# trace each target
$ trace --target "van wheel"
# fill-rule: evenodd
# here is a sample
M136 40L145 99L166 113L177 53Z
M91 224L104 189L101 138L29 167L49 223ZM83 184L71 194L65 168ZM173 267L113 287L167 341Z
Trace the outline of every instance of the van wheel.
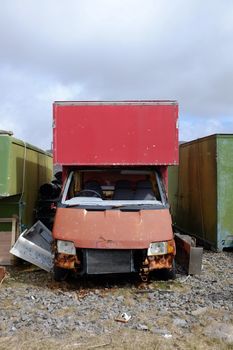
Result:
M67 278L69 274L69 270L65 269L55 266L54 267L53 274L54 280L59 282L61 281L65 281Z

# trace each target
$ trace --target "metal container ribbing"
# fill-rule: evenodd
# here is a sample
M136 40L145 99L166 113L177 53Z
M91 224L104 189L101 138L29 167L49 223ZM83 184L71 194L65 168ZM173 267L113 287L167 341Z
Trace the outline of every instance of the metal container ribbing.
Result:
M233 247L233 147L233 135L229 134L216 134L180 145L179 152L180 157L178 170L169 169L169 190L172 189L169 193L170 202L175 225L183 231L199 238L217 250L221 250L225 248Z

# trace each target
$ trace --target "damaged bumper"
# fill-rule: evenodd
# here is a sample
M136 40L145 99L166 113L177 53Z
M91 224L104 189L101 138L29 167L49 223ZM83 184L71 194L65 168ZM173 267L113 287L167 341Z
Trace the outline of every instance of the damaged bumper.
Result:
M166 242L151 243L151 244L147 252L147 255L143 262L142 267L140 270L140 275L143 281L147 281L149 273L153 271L154 270L164 269L171 270L173 269L173 263L176 253L176 248L174 239L171 240ZM154 255L153 252L152 245L154 244Z
M56 253L55 256L54 264L57 268L58 267L66 269L74 269L80 266L80 262L78 259L77 255L73 255L62 253Z

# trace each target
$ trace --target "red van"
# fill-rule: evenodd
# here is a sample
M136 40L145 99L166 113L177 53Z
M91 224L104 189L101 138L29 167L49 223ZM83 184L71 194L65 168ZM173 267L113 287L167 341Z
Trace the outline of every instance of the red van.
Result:
M176 101L137 101L95 102L76 101L72 102L54 102L53 141L54 163L62 166L63 180L63 189L56 213L53 231L55 246L54 276L57 280L65 278L71 269L78 274L104 274L138 272L143 280L147 280L149 273L156 269L165 269L172 274L175 249L171 218L167 197L167 167L178 163L178 106Z

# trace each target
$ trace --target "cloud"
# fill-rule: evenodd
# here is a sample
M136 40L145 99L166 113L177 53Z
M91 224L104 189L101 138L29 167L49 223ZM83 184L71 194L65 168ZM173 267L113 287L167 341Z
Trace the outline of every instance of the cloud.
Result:
M48 86L42 91L41 91L35 96L37 100L43 103L44 102L48 103L49 102L57 100L71 100L75 97L74 96L78 97L83 89L77 84L75 84L67 86L61 84L61 83L57 82L52 84Z
M0 129L8 123L14 129L18 136L44 147L49 148L51 137L51 107L53 100L80 99L178 99L180 106L181 122L181 136L186 127L185 137L191 137L214 130L233 131L233 124L225 121L233 116L232 88L233 84L233 2L229 0L218 1L184 0L127 0L123 1L115 0L63 0L57 1L53 0L29 1L3 0L1 4L0 21L0 86L4 88L0 98Z
M38 146L44 148L50 148L52 139L52 103L56 100L67 100L78 99L83 88L77 84L73 84L66 86L54 80L50 77L41 76L36 73L32 76L22 71L15 70L8 66L4 66L0 71L0 86L4 87L1 96L2 102L0 105L0 129L5 130L12 130L17 138L21 138Z
M233 130L233 117L212 118L206 117L208 118L202 117L203 118L197 117L189 117L181 117L180 123L179 136L180 141L187 141L192 140L214 134L219 133L231 133Z

